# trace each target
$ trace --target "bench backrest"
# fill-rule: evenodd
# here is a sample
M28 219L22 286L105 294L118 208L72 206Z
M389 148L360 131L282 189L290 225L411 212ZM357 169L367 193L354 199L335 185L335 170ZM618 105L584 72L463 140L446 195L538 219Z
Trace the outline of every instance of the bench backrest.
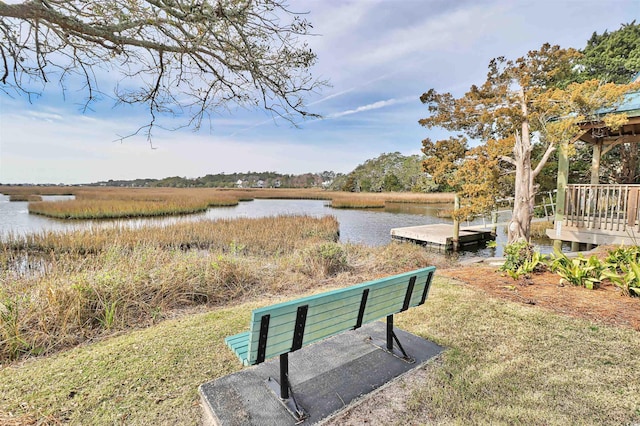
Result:
M342 332L358 328L362 325L403 311L409 308L423 304L427 298L435 267L429 267L299 299L254 310L251 319L247 359L249 365L258 364L266 359L296 350L303 346Z

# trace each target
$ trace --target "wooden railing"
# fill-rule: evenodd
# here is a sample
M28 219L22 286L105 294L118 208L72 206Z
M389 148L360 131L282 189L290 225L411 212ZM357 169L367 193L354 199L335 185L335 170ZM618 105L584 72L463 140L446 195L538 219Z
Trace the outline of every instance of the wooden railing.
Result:
M640 232L639 201L640 185L574 185L567 185L565 201L564 222L565 226L597 230L619 232L626 232L631 231Z

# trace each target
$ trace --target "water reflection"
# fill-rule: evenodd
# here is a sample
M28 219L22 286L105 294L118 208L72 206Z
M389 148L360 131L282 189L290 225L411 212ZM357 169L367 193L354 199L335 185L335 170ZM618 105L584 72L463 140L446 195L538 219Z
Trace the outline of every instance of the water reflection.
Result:
M117 220L64 221L28 214L28 202L9 202L9 197L2 195L0 199L0 237L4 237L10 233L22 234L53 230L68 230L115 226L139 227L148 225L161 226L187 221L197 221L205 219L225 219L241 217L254 218L281 215L310 215L318 217L328 215L335 216L340 225L340 238L342 242L359 243L370 245L383 245L391 242L390 233L391 228L441 223L451 223L450 219L438 217L438 211L450 209L450 204L420 204L390 203L383 209L366 209L362 210L334 209L328 206L328 200L282 200L260 199L240 203L232 207L210 208L205 213L176 217ZM466 251L466 255L489 256L500 256L506 239L505 226L500 225L497 234L497 248L480 247ZM480 218L462 225L491 225ZM550 243L545 240L540 247L543 252L551 252ZM498 219L499 224L507 221L509 213L502 213ZM69 197L54 196L58 199L68 199Z

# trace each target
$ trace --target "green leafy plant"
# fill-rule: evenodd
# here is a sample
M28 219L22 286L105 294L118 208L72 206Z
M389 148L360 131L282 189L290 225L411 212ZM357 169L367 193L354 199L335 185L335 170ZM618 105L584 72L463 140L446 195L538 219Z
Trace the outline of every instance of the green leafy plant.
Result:
M609 250L608 254L605 260L608 266L616 268L621 264L626 264L638 262L640 259L640 246L622 246L613 250Z
M509 276L515 280L516 280L523 276L526 276L534 272L539 270L540 266L544 264L542 256L539 252L535 251L530 259L526 259L519 265L517 269L513 270L508 270L506 271Z
M561 282L567 282L577 286L581 286L590 289L598 288L603 279L607 278L605 272L608 268L594 255L586 259L582 254L578 254L576 258L569 258L563 253L556 249L549 263L550 269L561 277Z
M109 330L113 327L116 317L117 300L112 302L106 302L104 306L104 310L103 314L99 319L100 324L107 330Z
M518 279L531 273L540 271L544 265L541 254L535 250L533 245L526 241L520 241L508 245L504 247L505 261L500 270L508 272L506 273L514 279Z
M640 247L636 246L630 246L628 247L620 247L614 250L610 250L605 260L605 264L607 268L605 275L611 282L620 288L625 295L634 296L640 296Z
M621 289L625 295L640 297L640 264L633 262L635 263L621 264L618 267L619 272L609 269L605 271L605 277L609 279L610 281Z

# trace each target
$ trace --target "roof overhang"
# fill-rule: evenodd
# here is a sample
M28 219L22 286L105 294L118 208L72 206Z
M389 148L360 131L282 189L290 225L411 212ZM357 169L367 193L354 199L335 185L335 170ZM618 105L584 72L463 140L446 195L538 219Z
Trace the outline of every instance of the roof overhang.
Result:
M591 144L601 143L605 145L625 143L640 143L640 116L629 117L627 122L621 127L615 130L610 129L602 122L591 122L579 124L583 132L575 139Z

